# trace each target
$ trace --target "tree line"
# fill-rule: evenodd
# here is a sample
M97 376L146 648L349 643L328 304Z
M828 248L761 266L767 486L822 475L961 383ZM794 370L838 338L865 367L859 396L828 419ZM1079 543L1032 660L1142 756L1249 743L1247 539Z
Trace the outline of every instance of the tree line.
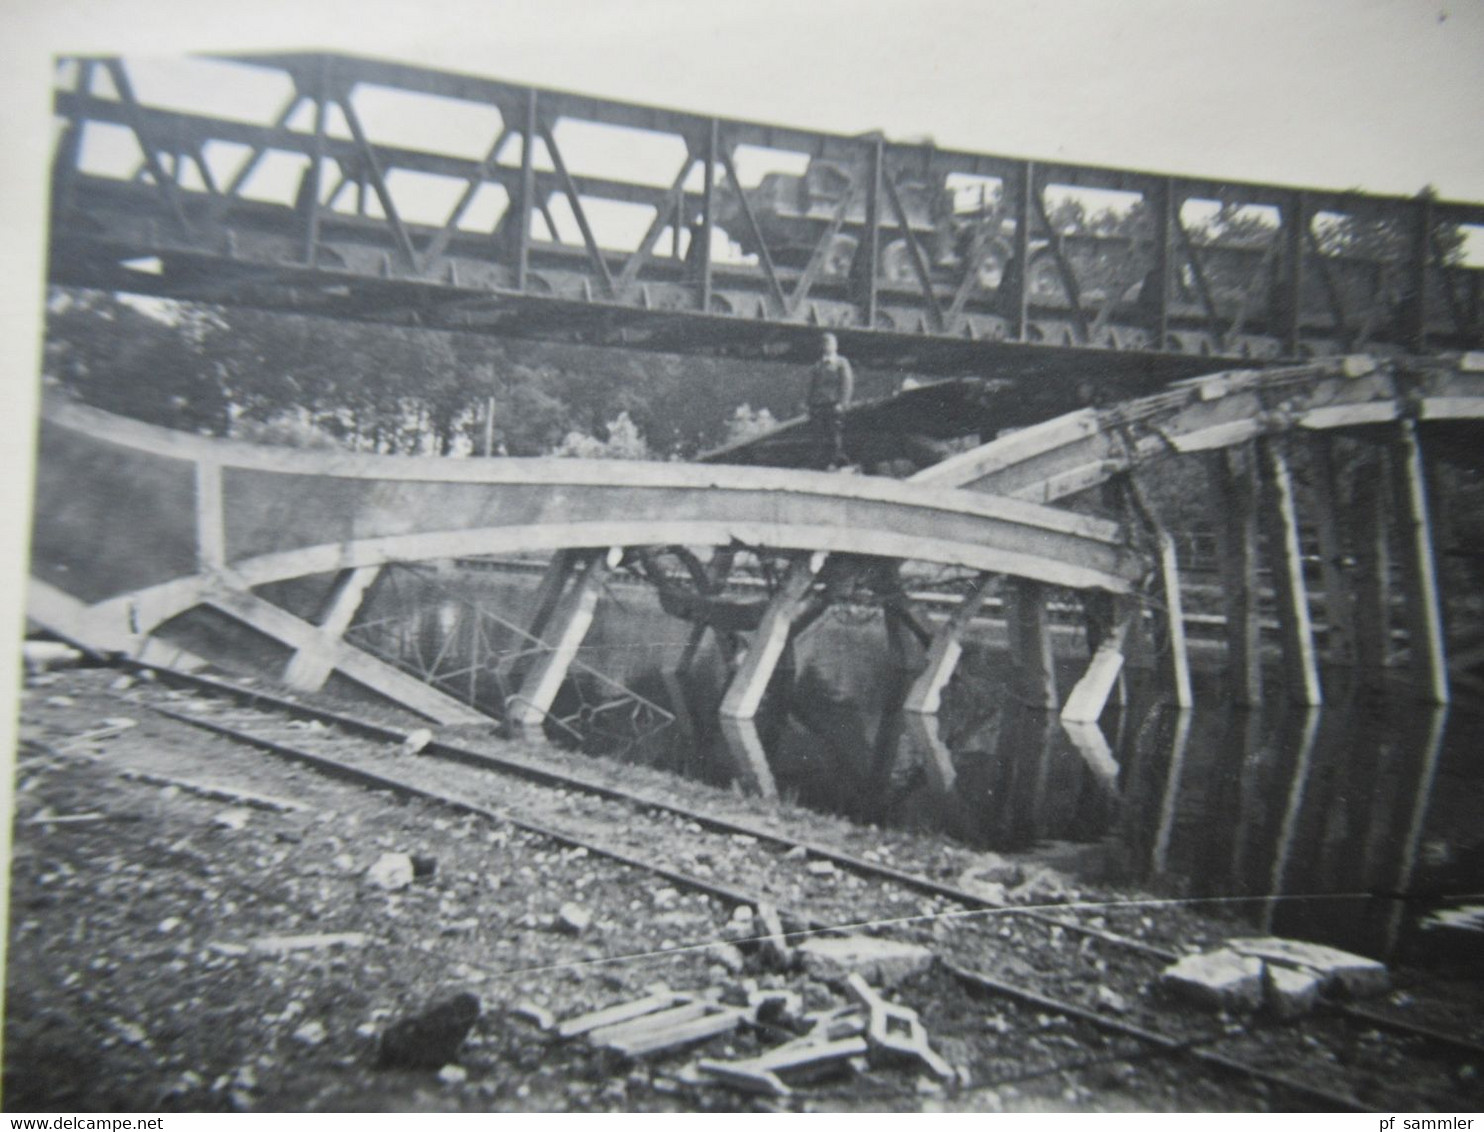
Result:
M542 343L408 327L56 288L48 294L43 369L47 381L90 404L115 413L201 434L299 446L332 446L373 454L481 455L487 435L496 454L681 459L763 429L794 414L802 393L802 369L770 363Z

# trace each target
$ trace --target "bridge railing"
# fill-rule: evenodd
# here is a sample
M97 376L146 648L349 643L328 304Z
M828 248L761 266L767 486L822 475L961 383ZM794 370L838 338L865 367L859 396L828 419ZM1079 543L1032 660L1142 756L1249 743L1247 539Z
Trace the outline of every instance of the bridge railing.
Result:
M1484 343L1484 205L1215 180L1019 159L712 117L343 56L281 55L190 62L226 76L211 114L158 67L115 59L71 59L59 70L53 274L58 281L111 285L130 277L139 288L236 302L292 286L297 307L335 312L418 305L390 281L436 288L440 304L427 317L474 327L532 314L492 300L510 295L565 300L601 311L708 315L923 336L1268 359L1369 349L1471 348Z

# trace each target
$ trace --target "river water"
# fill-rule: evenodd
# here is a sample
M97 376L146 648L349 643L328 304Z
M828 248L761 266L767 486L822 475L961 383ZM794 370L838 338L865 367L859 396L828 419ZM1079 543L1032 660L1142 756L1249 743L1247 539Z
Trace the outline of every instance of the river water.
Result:
M1128 885L1168 898L1210 900L1255 929L1326 942L1389 960L1423 962L1476 956L1484 935L1433 927L1436 908L1484 903L1484 715L1472 707L1432 708L1413 701L1402 686L1385 693L1362 690L1346 671L1325 672L1325 707L1310 710L1288 703L1277 673L1270 673L1271 693L1257 710L1236 707L1222 695L1219 672L1196 673L1196 709L1181 712L1169 705L1150 669L1129 669L1123 689L1096 727L1064 728L1057 716L1016 702L1008 657L990 641L971 639L940 714L926 718L899 711L911 674L892 666L878 613L830 611L800 637L753 724L723 724L717 713L727 673L712 634L685 671L676 671L690 627L663 614L643 587L612 585L582 651L582 661L675 717L622 705L611 716L640 722L608 746L610 753L771 799L780 798L865 823L930 832L982 849L1046 859L1089 883ZM469 603L517 618L535 579L484 573L446 578L411 600L405 585L395 597L401 615L417 623L424 646L456 662L466 646ZM581 727L574 704L613 701L617 687L579 673L584 689L566 688L555 709ZM1077 677L1075 657L1059 665L1063 695ZM559 727L552 737L584 745Z

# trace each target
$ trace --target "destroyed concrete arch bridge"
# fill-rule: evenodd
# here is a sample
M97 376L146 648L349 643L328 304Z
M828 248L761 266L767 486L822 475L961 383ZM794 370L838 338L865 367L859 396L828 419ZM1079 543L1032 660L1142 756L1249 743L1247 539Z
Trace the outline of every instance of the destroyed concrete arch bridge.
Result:
M1055 585L1126 592L1146 569L1115 523L1033 504L888 480L779 469L718 469L694 465L546 459L446 460L278 450L185 435L66 402L46 407L40 435L32 575L32 618L100 651L162 656L153 631L196 605L212 606L295 650L288 674L301 688L321 685L332 668L441 722L472 722L484 718L340 639L381 564L491 554L597 548L581 567L570 555L554 559L556 589L565 589L565 573L580 572L550 630L558 640L521 698L544 712L586 630L605 570L616 564L614 550L630 546L750 544L800 555L785 587L796 595L814 576L810 559L835 554L913 559L1029 578ZM305 622L252 591L271 582L337 571L342 578L322 624ZM750 686L767 680L756 648Z
M1178 569L1172 541L1132 489L1110 518L1052 505L1165 457L1203 452L1220 454L1214 513L1229 584L1228 650L1239 699L1259 681L1256 607L1257 515L1268 513L1268 549L1292 693L1313 704L1321 693L1298 535L1299 516L1284 450L1295 436L1339 434L1381 441L1370 486L1392 485L1352 501L1374 555L1389 539L1386 514L1395 512L1415 685L1422 698L1445 702L1449 685L1427 488L1418 437L1484 417L1484 368L1468 355L1457 361L1384 362L1354 356L1276 370L1219 373L1122 405L1081 410L981 445L901 481L785 469L569 460L447 460L272 449L181 434L59 400L45 406L40 438L30 608L34 622L92 649L166 663L188 659L158 636L170 620L201 605L222 612L291 650L285 680L309 690L337 672L442 724L487 723L488 717L344 639L365 594L384 564L496 553L551 551L545 614L530 626L545 647L509 707L518 722L537 723L548 710L589 627L604 578L626 548L745 544L788 555L792 564L768 601L731 679L722 713L751 718L825 563L908 560L960 567L977 575L977 584L932 638L906 707L930 714L954 669L961 635L995 584L1010 588L1011 646L1041 701L1074 722L1096 720L1122 664L1127 636L1147 607L1163 616L1176 701L1189 704ZM1341 638L1384 665L1391 600L1386 563L1371 561L1359 587L1338 572L1340 525L1319 521L1332 654ZM1083 678L1060 703L1051 674L1047 586L1098 594L1112 611ZM276 581L327 573L338 577L322 615L309 621L254 591ZM1321 450L1315 497L1333 499L1333 473ZM1271 506L1255 506L1259 481ZM1254 444L1256 459L1232 458Z

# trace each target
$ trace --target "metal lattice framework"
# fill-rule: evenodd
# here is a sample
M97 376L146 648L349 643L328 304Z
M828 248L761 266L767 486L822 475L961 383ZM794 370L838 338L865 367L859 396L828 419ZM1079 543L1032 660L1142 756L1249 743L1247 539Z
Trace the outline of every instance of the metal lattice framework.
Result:
M1162 379L1211 369L1203 357L1277 359L1361 351L1468 349L1484 343L1483 271L1462 264L1458 241L1484 227L1484 205L1233 182L1008 158L710 117L375 61L328 55L273 55L214 61L227 75L271 79L286 98L276 115L247 108L215 116L142 98L122 59L70 59L59 72L51 268L52 281L321 314L565 340L772 357L802 357L819 326L839 327L854 358L933 371L968 371L992 361L1002 375L1044 366L1052 350L1066 367L1136 369ZM1067 197L1111 202L1124 223L1068 225ZM429 128L412 145L383 107L400 98ZM133 147L129 162L103 170L95 153L106 139ZM454 119L472 123L459 144L434 144ZM291 172L288 188L264 189L271 167ZM643 168L612 155L629 149L654 155Z
M398 564L385 570L380 584L401 590L386 616L358 619L345 631L346 642L407 672L469 706L504 716L519 694L523 675L533 663L552 652L552 646L506 617L439 584L435 571L409 564ZM607 753L623 755L639 745L652 742L674 723L674 714L579 658L571 662L567 683L571 695L560 709L540 709L546 720L572 742ZM431 640L421 631L423 625L408 611L431 605L443 615Z

